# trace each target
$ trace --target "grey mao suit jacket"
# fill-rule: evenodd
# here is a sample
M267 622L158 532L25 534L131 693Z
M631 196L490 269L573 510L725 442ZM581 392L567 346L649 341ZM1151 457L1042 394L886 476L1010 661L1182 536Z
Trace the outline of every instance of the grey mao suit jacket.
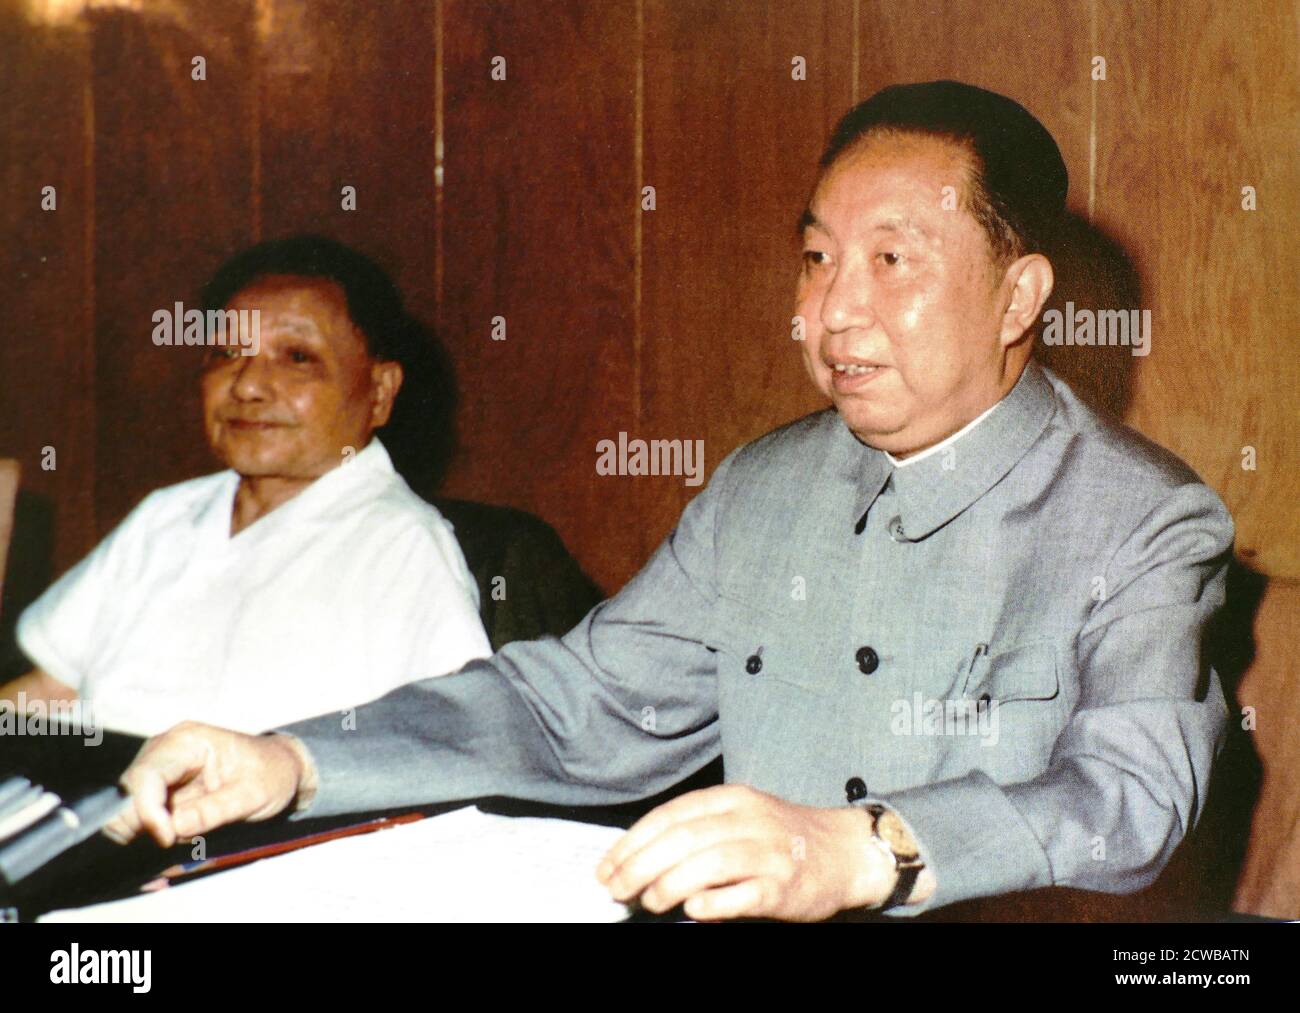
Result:
M893 805L910 827L939 886L927 904L896 909L909 915L958 900L1050 885L1126 893L1151 883L1197 818L1228 716L1222 688L1202 653L1202 631L1221 602L1234 531L1223 502L1175 456L1086 407L1053 373L1032 361L992 414L945 449L902 469L856 440L833 410L799 420L729 454L639 575L563 637L515 643L451 676L413 682L358 710L353 723L331 714L292 726L317 762L320 790L302 816L494 795L580 805L632 800L660 792L722 753L727 778L805 804L836 807L855 795Z

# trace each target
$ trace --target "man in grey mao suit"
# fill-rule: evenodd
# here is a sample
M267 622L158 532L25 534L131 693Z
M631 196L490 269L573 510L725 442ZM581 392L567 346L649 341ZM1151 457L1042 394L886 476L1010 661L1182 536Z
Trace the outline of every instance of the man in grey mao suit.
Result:
M1064 205L1067 176L1054 140L1030 114L1009 99L951 81L887 88L845 115L832 138L801 226L804 244L797 296L807 370L835 407L790 424L728 455L643 571L563 638L516 643L448 678L414 682L357 711L354 730L330 714L261 740L189 724L149 743L123 779L137 804L111 831L123 839L145 827L163 844L236 818L264 818L291 805L311 816L495 794L583 805L649 797L722 753L728 784L677 798L646 816L613 847L598 872L613 894L659 911L684 902L689 916L819 918L846 908L883 907L907 915L959 900L1055 884L1122 893L1150 884L1196 820L1227 719L1222 687L1202 655L1201 632L1222 598L1234 527L1220 499L1174 456L1092 410L1030 356L1034 324L1054 282L1045 242Z

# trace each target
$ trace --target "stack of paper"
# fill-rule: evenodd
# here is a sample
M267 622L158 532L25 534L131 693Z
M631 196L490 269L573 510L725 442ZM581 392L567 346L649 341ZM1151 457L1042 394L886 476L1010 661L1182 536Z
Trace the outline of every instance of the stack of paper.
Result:
M560 820L496 816L469 807L420 822L313 846L148 894L84 908L52 912L42 921L71 922L340 922L498 921L607 922L624 919L628 913L594 878L597 862L622 832L618 829Z

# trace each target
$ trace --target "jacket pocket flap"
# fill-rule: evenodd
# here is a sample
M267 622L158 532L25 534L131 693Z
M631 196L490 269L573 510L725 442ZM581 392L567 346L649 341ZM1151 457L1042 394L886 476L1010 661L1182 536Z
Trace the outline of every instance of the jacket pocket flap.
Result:
M1054 698L1059 690L1056 649L1053 641L1041 640L1012 646L978 658L969 675L964 693L968 697L981 697L987 695L993 702L1000 703L1018 700L1045 700Z
M714 609L709 646L729 654L742 665L749 676L764 680L774 679L812 690L824 689L825 677L818 654L816 641L809 638L806 623L792 616L778 614L765 608L724 596L719 598Z

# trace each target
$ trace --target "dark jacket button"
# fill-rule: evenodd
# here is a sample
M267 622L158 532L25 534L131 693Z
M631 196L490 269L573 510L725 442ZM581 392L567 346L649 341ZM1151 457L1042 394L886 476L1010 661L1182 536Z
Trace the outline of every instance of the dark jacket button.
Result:
M855 776L848 779L845 785L845 789L846 799L850 804L868 796L867 787L862 778Z
M747 672L752 675L757 674L762 670L762 660L758 653L750 656L746 661L745 666Z
M879 660L877 653L869 646L863 646L858 649L855 656L860 671L865 674L871 674L878 668Z

